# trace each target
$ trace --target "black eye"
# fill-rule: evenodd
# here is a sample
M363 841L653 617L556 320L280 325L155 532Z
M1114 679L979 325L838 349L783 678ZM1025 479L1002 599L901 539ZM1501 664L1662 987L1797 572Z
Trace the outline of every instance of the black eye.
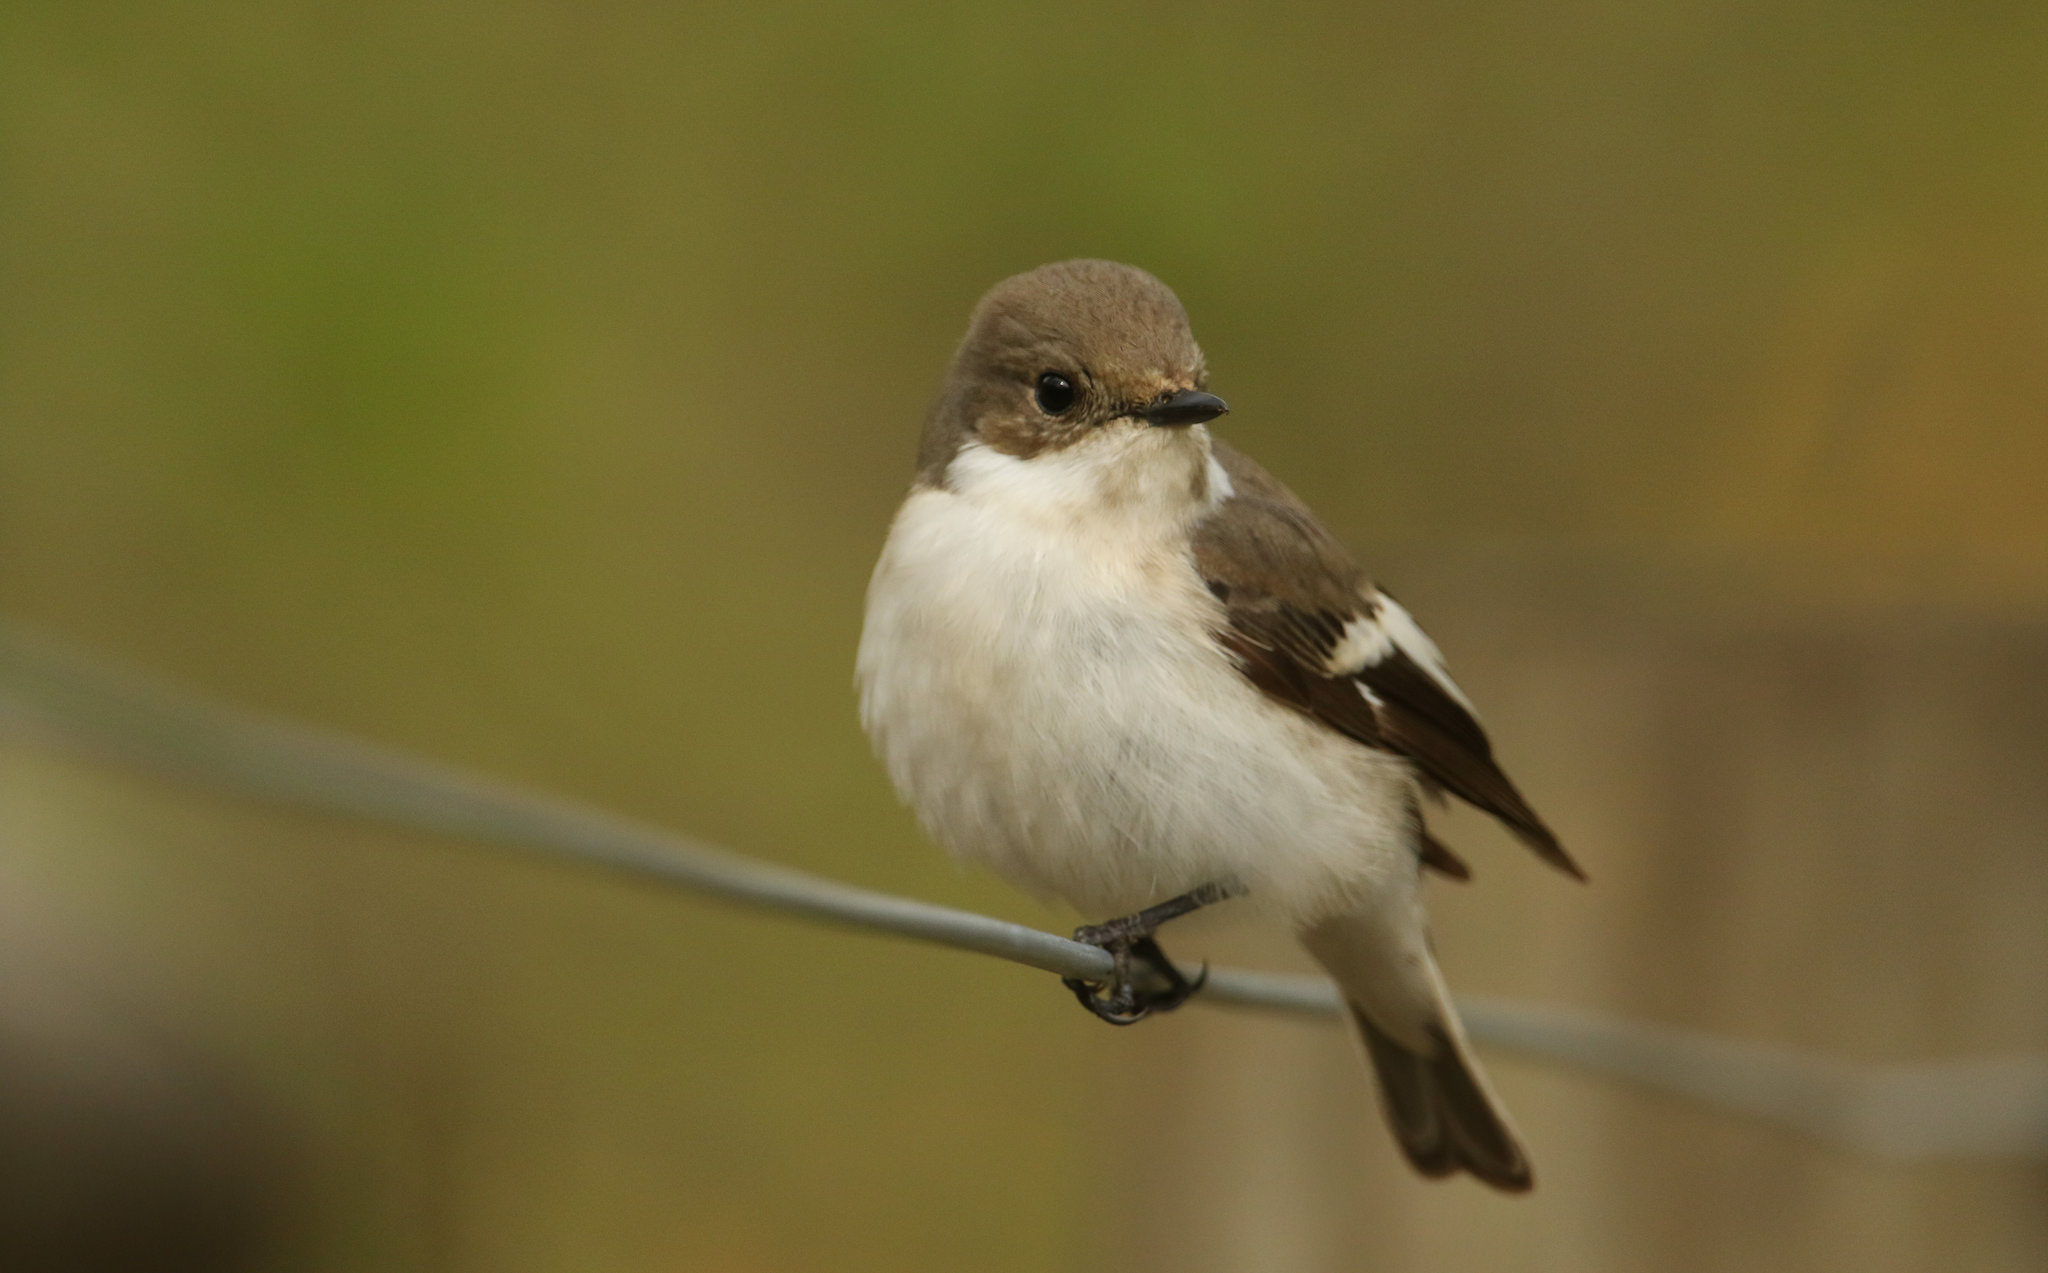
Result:
M1065 413L1073 404L1076 397L1074 386L1066 377L1054 372L1045 372L1039 376L1036 383L1035 398L1040 409L1048 415L1056 416Z

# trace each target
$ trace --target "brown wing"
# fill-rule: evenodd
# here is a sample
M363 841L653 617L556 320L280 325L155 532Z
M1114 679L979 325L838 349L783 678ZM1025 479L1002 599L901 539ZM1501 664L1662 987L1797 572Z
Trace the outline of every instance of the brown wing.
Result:
M1235 494L1198 527L1194 543L1197 567L1225 609L1229 626L1218 635L1250 680L1268 695L1310 715L1359 742L1404 756L1430 786L1449 792L1499 819L1545 860L1581 880L1584 874L1496 763L1489 741L1428 639L1393 599L1372 586L1349 555L1293 494L1247 458L1218 442L1215 455L1231 480Z

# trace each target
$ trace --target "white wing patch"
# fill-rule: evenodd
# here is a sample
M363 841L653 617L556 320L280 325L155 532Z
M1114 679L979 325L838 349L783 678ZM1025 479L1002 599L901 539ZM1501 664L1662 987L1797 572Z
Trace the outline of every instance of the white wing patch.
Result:
M1368 612L1351 619L1346 625L1341 639L1327 658L1326 666L1328 675L1341 676L1354 674L1385 659L1395 648L1392 636L1376 614Z
M1401 605L1386 594L1375 591L1367 594L1368 611L1350 620L1326 662L1329 676L1353 675L1379 663L1398 650L1426 672L1448 695L1471 713L1475 709L1447 672L1440 651Z

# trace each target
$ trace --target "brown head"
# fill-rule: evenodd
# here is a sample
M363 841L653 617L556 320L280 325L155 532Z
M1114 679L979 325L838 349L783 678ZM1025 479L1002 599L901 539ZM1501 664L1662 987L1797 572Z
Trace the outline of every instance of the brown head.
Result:
M1044 266L997 283L978 303L924 431L918 458L920 481L937 485L960 447L976 441L1019 459L1065 449L1102 430L1116 428L1183 427L1215 418L1229 408L1206 391L1206 368L1182 307L1170 288L1143 270L1109 261L1073 260Z

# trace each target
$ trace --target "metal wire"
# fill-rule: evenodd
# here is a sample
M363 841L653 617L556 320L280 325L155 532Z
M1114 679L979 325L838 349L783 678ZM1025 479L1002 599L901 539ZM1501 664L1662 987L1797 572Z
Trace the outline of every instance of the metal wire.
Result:
M806 918L894 934L1003 958L1062 976L1101 980L1110 974L1110 957L1100 949L1025 926L862 888L749 859L674 833L396 751L206 700L0 622L0 738L53 747L259 802L501 844ZM1978 1156L2048 1159L2048 1057L2020 1056L1911 1067L1858 1066L1783 1049L1552 1007L1461 997L1460 1009L1472 1040L1776 1122L1856 1150L1894 1157ZM1341 1005L1334 986L1321 978L1214 968L1199 1001L1333 1018Z

